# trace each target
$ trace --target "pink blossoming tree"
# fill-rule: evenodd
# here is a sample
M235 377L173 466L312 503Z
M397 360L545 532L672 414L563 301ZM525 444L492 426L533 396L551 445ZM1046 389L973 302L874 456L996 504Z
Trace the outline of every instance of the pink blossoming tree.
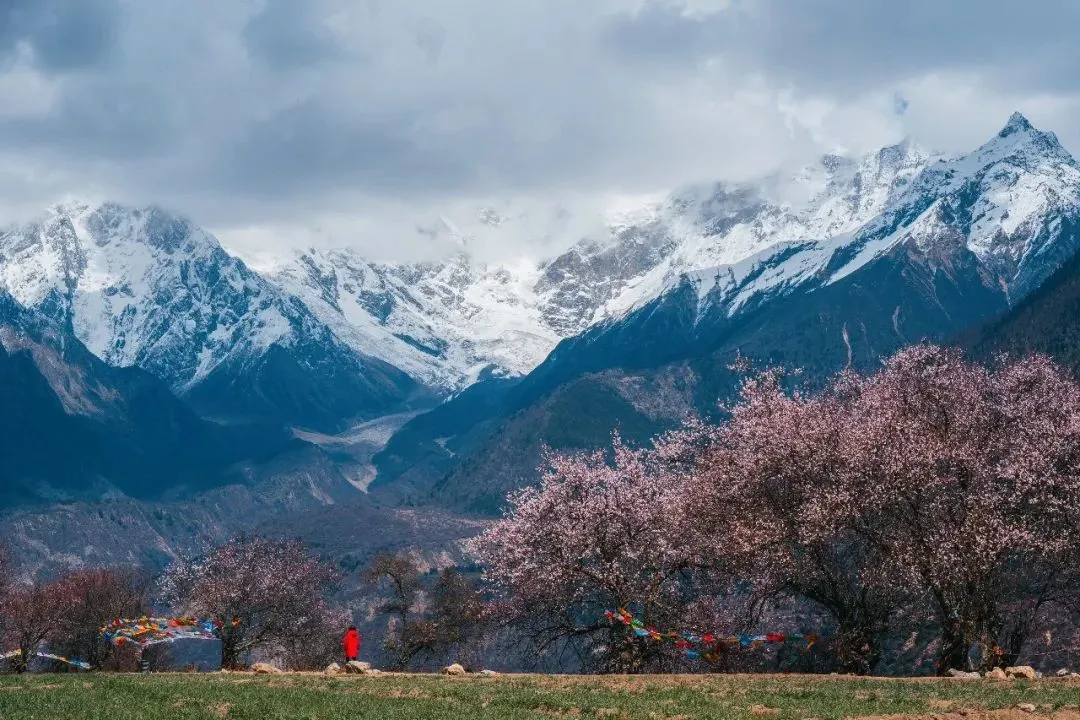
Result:
M323 616L337 617L325 601L326 594L340 576L336 568L311 555L299 541L287 540L279 541L256 537L240 537L220 546L201 561L175 563L162 579L163 594L177 612L220 622L223 651L223 666L230 668L239 667L248 653L260 650L289 654L297 638L308 637L311 644L324 640L309 636L314 629L330 632Z
M812 396L784 392L785 373L773 369L747 378L727 423L718 428L701 430L711 439L699 457L690 487L699 501L693 510L693 537L703 555L734 568L749 582L754 599L761 604L784 596L801 598L824 610L836 623L835 651L841 671L867 674L878 661L889 622L906 595L904 589L874 573L880 554L857 497L852 494L852 466L848 437L852 429L847 382L840 382L828 392Z
M983 668L1015 661L1044 604L1064 598L1075 585L1076 552L1080 517L1080 388L1047 358L1035 356L1011 363L1000 361L991 369L966 362L958 351L920 345L901 352L879 373L866 379L849 379L852 428L848 446L854 467L850 495L858 503L882 555L878 576L927 592L941 629L942 651L938 670L969 667L973 661Z
M664 659L656 642L627 643L625 630L613 627L604 617L604 611L627 607L657 627L684 620L696 591L694 570L698 565L683 519L685 477L679 464L665 459L678 456L681 437L659 442L656 451L631 449L616 436L610 460L603 453L547 454L547 467L540 484L511 495L508 515L471 544L474 555L487 566L486 578L506 595L506 615L535 639L541 651L560 647L578 650L587 666L614 671L638 671L647 665L663 667Z
M900 352L872 377L843 373L823 392L809 396L785 393L775 370L751 378L694 477L707 513L694 526L705 529L718 557L739 556L757 588L767 596L771 589L793 592L827 609L836 619L840 662L847 669L865 673L875 665L890 616L918 595L927 595L942 635L939 671L1014 662L1046 602L1064 599L1075 584L1075 553L1080 503L1080 389L1045 357L1033 357L989 369L966 361L958 351L923 344ZM721 509L732 512L733 519L720 527L707 521Z
M661 644L622 647L601 618L605 609L627 606L655 625L694 630L703 606L729 608L712 622L732 621L732 596L720 597L735 580L756 602L791 596L814 604L833 618L839 664L848 671L871 672L897 613L926 607L940 633L938 671L1013 663L1050 605L1080 606L1080 386L1045 357L1036 356L986 367L967 361L958 350L922 345L902 350L869 378L843 372L817 394L786 390L784 373L774 370L750 376L727 420L714 428L695 422L644 450L629 449L616 438L610 458L601 453L550 455L541 485L512 494L508 516L475 541L474 552L488 567L487 578L505 594L511 618L529 621L542 646L582 637L600 669L634 670L662 666L653 660Z

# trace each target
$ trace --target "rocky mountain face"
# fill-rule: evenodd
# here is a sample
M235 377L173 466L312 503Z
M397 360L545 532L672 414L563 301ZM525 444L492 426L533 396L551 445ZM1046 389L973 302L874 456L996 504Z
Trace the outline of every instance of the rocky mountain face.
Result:
M1075 373L1080 373L1080 256L1074 256L1040 287L1003 315L963 332L957 339L973 355L985 361L991 361L996 354L1003 353L1011 357L1020 357L1033 352L1047 354ZM1072 230L1080 234L1080 226Z
M67 329L101 360L116 367L138 367L154 375L204 413L227 420L256 418L321 429L336 429L352 418L368 418L397 409L417 390L415 383L399 370L344 345L300 300L282 293L223 249L215 239L186 220L156 208L130 209L108 204L97 207L74 205L53 208L40 222L0 231L0 286L26 307L34 308Z
M540 366L490 404L492 415L454 433L424 438L410 422L377 459L382 483L412 459L428 466L438 502L494 513L506 490L534 479L541 443L564 448L595 446L616 425L643 439L688 414L715 414L717 400L729 396L737 377L727 368L738 353L757 361L801 367L812 381L846 367L869 370L885 355L912 341L946 339L1019 303L1074 255L1080 242L1080 167L1051 134L1036 130L1022 116L1014 115L999 134L973 153L957 157L933 157L910 142L885 149L858 162L831 157L785 184L774 179L762 187L718 187L673 195L659 216L676 211L679 221L667 220L666 227L694 226L648 273L629 283L604 306L608 316L580 334L561 342ZM471 447L469 453L449 456L453 447ZM776 203L777 193L800 202ZM439 412L451 415L453 400Z
M20 305L0 291L0 436L0 508L6 505L114 497L154 498L194 491L217 484L241 458L257 461L300 447L301 443L274 426L219 427L200 418L158 379L139 368L116 368L105 364L55 321Z

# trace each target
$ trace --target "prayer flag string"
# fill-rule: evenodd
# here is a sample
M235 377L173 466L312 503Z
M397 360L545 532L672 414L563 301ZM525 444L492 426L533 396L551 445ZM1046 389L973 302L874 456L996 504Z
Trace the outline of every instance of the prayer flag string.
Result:
M33 655L38 658L53 660L77 667L83 670L88 670L92 668L89 663L83 661L71 659L63 656L42 652L38 652ZM0 661L3 661L22 656L21 648L9 652L0 654Z
M224 624L219 621L202 620L192 617L168 618L155 618L143 616L137 619L118 619L100 629L100 633L103 638L118 646L128 643L136 643L141 646L183 638L213 639L217 637ZM239 620L235 619L230 624L234 627L239 624Z
M651 626L647 626L624 608L617 611L605 611L604 616L613 623L621 623L636 637L649 639L659 642L668 642L684 652L689 659L703 659L710 661L717 659L720 649L724 647L743 647L758 648L766 644L782 644L792 641L806 641L804 652L808 652L818 641L818 636L814 634L788 633L774 633L759 635L742 634L726 636L709 633L676 632L674 631L662 632Z

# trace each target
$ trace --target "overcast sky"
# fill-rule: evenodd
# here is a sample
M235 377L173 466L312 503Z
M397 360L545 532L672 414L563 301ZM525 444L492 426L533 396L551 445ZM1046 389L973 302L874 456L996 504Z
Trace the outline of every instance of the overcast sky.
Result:
M873 149L910 133L926 145L951 152L972 149L996 132L1014 109L1023 111L1037 126L1055 131L1068 149L1080 151L1080 50L1075 49L1080 5L1074 0L388 0L0 0L0 208L8 220L24 216L65 195L165 205L182 211L226 240L255 247L296 243L306 229L326 227L373 254L424 252L423 241L390 242L375 216L413 225L497 199L591 207L704 179L746 179L838 144L856 151Z

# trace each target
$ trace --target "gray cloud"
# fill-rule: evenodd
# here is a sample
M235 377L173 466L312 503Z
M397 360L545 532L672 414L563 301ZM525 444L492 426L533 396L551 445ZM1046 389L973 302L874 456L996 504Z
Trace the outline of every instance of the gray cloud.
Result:
M276 70L285 70L300 66L307 66L341 57L342 51L329 28L330 19L318 11L322 4L314 2L297 2L293 0L267 0L265 6L248 21L242 32L242 38L251 55Z
M1074 49L1070 29L1080 25L1080 7L1070 0L961 2L918 0L898 4L863 0L693 0L694 4L640 0L393 0L154 0L0 0L0 197L45 203L59 190L102 193L123 202L162 201L219 228L276 222L302 223L310 216L356 212L390 202L428 208L483 196L557 194L561 197L659 190L689 181L753 175L836 142L860 150L913 131L948 149L967 149L985 140L1018 106L1074 147L1080 144L1080 52ZM893 101L902 94L909 106L901 117Z
M25 43L32 49L37 63L47 71L64 72L96 65L105 60L110 53L120 30L121 10L117 0L5 0L0 5L0 59L12 56L18 43Z
M662 60L684 71L707 57L722 56L751 71L762 72L796 87L835 96L854 95L928 72L990 70L996 83L1008 86L1022 85L1027 89L1080 89L1080 53L1076 50L1075 29L1080 26L1080 5L1070 0L1031 0L1021 3L1000 0L972 4L971 0L815 0L801 3L784 0L751 0L711 12L689 13L684 3L649 0L635 12L617 15L603 33L609 46L627 62Z

